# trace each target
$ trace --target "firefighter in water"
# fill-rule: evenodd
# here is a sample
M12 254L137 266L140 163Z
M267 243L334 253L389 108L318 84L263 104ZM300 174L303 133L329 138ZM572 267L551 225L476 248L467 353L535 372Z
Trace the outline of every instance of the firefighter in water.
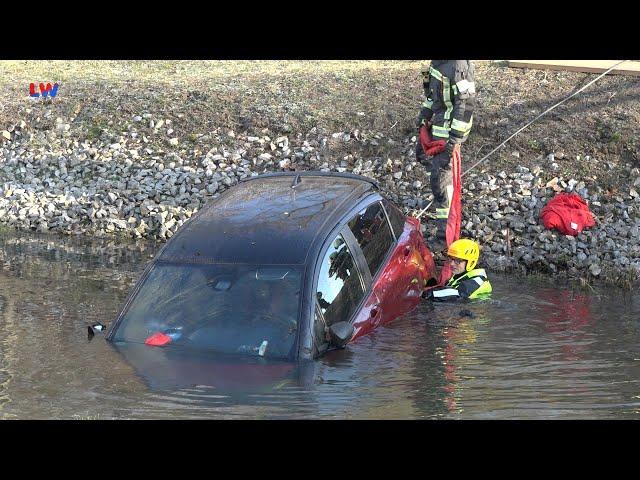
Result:
M452 265L453 275L444 286L431 289L423 293L423 297L435 301L448 301L466 299L486 298L492 293L492 287L484 269L476 267L478 262L480 246L474 241L469 239L460 239L455 241L448 247L447 254Z
M430 180L434 201L437 230L437 239L445 240L445 232L453 191L450 160L455 146L463 143L467 138L471 129L475 104L474 65L468 60L433 60L428 70L423 71L423 85L426 97L417 120L418 129L426 125L434 142L441 141L446 148L429 160L420 141L417 142L416 151L417 160L431 171Z

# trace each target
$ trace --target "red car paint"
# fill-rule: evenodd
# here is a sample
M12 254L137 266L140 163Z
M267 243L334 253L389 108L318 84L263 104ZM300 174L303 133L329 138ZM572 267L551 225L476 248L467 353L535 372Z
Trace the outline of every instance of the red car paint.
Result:
M436 277L436 267L431 253L424 243L419 220L412 217L408 217L402 234L398 240L394 250L382 271L374 280L372 292L354 321L354 334L351 341L369 333L380 325L388 324L396 318L413 310L420 301L422 293L428 280Z

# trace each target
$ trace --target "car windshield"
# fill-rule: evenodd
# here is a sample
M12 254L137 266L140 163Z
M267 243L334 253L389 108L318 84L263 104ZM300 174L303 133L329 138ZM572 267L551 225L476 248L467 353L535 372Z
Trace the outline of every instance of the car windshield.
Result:
M270 266L177 264L157 263L152 269L130 304L114 336L114 341L145 343L155 345L183 345L188 347L225 353L242 353L259 356L282 358L292 357L298 323L301 282L301 269L295 266Z

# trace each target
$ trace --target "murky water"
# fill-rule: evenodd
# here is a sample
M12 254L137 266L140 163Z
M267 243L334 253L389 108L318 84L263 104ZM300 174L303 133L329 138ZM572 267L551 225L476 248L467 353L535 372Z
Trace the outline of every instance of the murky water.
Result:
M315 362L297 364L262 362L239 364L218 358L186 356L179 351L132 345L118 349L97 336L89 343L85 326L94 321L111 322L142 269L158 248L156 244L7 233L0 235L0 418L486 418L640 418L640 299L617 289L573 290L550 283L493 275L494 300L477 304L438 306L432 312L424 305L405 318ZM459 315L462 309L471 310L473 317Z

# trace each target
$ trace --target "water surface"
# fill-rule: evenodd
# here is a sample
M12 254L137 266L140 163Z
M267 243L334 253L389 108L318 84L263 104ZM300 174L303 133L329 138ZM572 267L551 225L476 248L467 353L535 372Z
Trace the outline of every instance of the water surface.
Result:
M95 321L112 322L129 290L160 245L152 243L8 233L0 234L0 418L38 419L189 418L219 418L502 419L638 418L640 411L640 301L628 292L612 288L574 289L539 280L492 275L493 300L469 305L438 305L431 311L426 303L397 322L315 362L296 364L260 360L242 361L137 345L113 346L99 336L88 342L86 325ZM473 317L460 314L466 308Z

